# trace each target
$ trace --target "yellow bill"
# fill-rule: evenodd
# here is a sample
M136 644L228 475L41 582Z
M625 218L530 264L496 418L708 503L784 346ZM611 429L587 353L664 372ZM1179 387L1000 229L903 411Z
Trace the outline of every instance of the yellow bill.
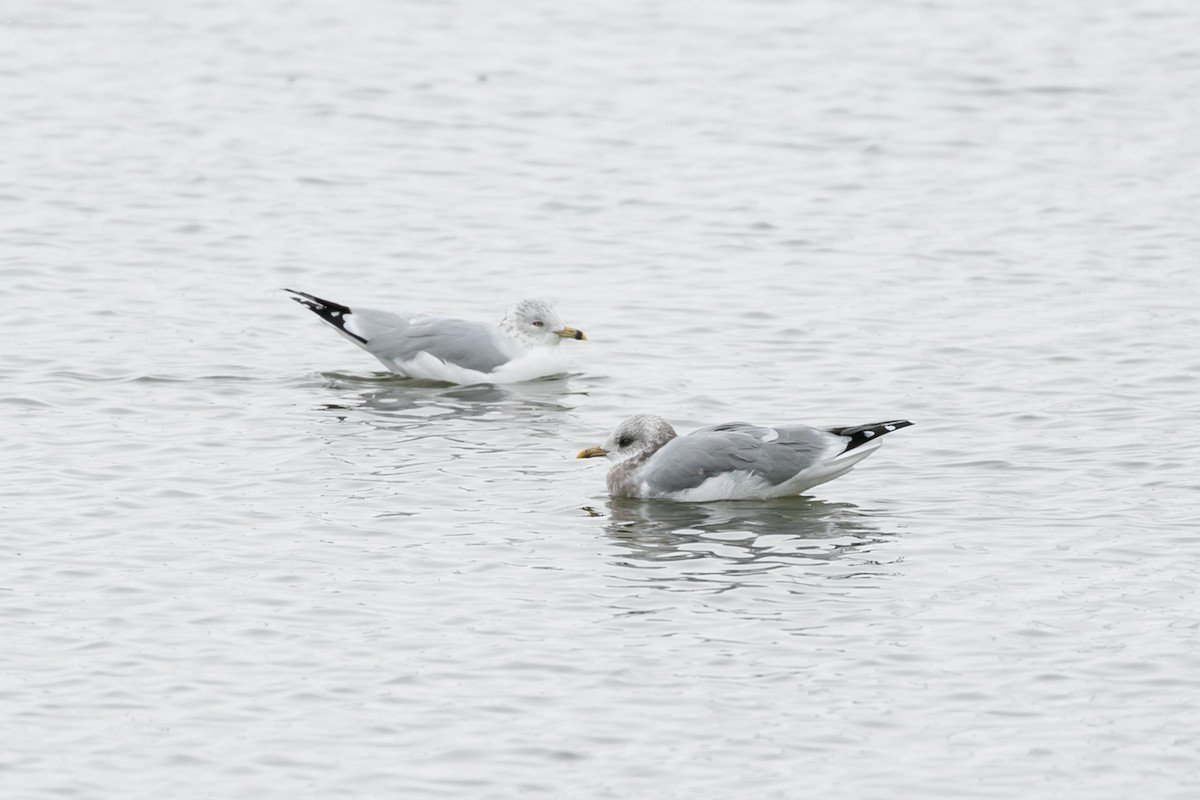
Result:
M570 327L565 327L559 330L553 332L560 337L566 339L587 340L587 336L580 330Z

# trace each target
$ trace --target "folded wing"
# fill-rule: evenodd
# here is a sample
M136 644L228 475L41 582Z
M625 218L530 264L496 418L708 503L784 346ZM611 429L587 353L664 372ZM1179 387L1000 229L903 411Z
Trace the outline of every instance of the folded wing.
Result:
M449 364L485 374L508 362L511 357L502 350L493 329L485 324L453 319L420 318L381 332L367 342L367 349L379 358L392 360L400 365L415 358L421 353L426 353Z
M359 307L353 308L306 293L288 289L295 300L313 312L346 338L373 355L390 368L406 373L405 365L411 363L423 353L458 367L487 374L510 360L510 355L503 350L493 327L470 321L412 316Z
M740 423L729 423L702 429L671 440L652 456L644 466L641 476L652 492L660 494L675 493L698 487L708 480L729 473L750 473L768 487L781 485L840 449L841 440L827 432L804 426L769 428Z

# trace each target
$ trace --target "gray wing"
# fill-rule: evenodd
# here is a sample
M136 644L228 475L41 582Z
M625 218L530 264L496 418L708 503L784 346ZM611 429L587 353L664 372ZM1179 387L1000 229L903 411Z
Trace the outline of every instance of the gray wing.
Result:
M426 352L450 364L480 372L486 373L511 360L498 344L494 329L484 324L455 319L426 318L359 307L353 308L300 291L285 288L298 303L312 311L346 338L386 363L412 360L419 352Z
M499 347L493 330L485 324L455 319L424 318L410 321L391 313L356 309L354 315L360 317L367 340L364 347L376 357L398 361L408 361L422 351L450 364L484 373L490 372L511 359Z
M821 459L835 438L831 434L811 427L799 426L771 428L754 426L743 423L729 423L698 430L688 435L674 438L651 456L643 467L641 478L654 490L660 492L677 492L698 486L708 479L726 472L744 470L759 474L773 486L783 483Z

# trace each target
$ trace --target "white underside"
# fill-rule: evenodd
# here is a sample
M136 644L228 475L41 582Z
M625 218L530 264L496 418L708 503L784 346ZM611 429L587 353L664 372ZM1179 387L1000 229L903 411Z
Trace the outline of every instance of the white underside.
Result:
M883 442L875 441L861 446L847 453L840 453L823 458L783 483L772 486L761 476L749 471L731 471L708 479L699 485L686 490L658 495L652 495L643 483L642 491L644 497L682 502L704 502L722 500L769 499L796 495L846 474L859 462L879 448ZM844 446L845 439L838 437L842 443L833 448Z
M424 352L418 353L415 358L406 360L379 359L391 371L410 377L466 385L484 383L500 384L515 383L568 372L568 364L565 355L557 349L539 348L521 355L490 372L482 372L461 367L444 361Z

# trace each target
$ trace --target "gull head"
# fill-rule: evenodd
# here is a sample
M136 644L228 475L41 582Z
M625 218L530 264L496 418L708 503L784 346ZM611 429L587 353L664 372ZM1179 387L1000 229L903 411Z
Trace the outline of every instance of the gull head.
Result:
M604 456L617 463L652 454L676 436L674 429L662 418L649 414L639 414L625 420L615 429L602 446L589 448L578 453L577 458L588 458Z
M525 299L514 305L508 310L500 324L501 329L508 335L526 344L536 344L546 346L556 346L564 339L586 340L586 335L581 331L565 325L549 303L539 299Z

